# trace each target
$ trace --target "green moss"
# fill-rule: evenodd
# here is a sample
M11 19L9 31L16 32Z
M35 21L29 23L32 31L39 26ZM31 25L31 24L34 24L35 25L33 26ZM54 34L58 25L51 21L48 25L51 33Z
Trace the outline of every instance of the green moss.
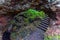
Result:
M29 19L31 21L35 20L36 18L39 18L42 19L46 17L46 15L44 11L36 11L37 10L29 9L29 10L25 11L25 13L23 15L28 18L25 18L25 20L26 22L29 22ZM26 21L27 20L27 21Z
M60 40L60 35L55 35L57 36L45 36L44 40Z
M41 17L39 18L44 18L45 16L45 12L43 11L38 11L31 9L30 9L25 12L28 13L24 15L27 16L30 18L30 17L32 18Z

